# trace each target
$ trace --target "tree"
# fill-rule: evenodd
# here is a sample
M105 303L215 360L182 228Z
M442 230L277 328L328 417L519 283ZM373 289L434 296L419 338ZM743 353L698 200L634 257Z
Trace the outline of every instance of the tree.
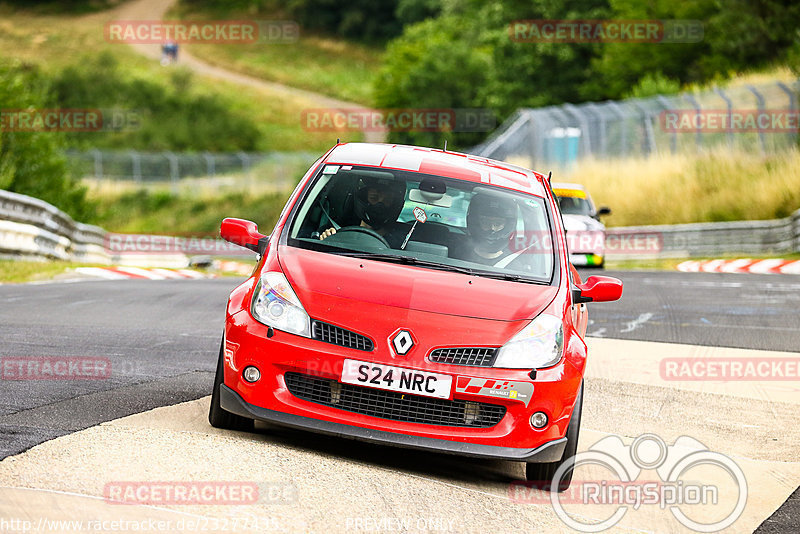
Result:
M33 67L19 63L11 64L0 63L0 100L3 104L1 113L6 113L6 121L0 121L0 188L10 191L39 198L56 206L77 220L86 221L91 219L93 210L86 198L86 191L69 172L63 153L63 134L50 131L17 131L8 121L9 114L17 110L33 111L47 108L49 104L49 86L45 78Z

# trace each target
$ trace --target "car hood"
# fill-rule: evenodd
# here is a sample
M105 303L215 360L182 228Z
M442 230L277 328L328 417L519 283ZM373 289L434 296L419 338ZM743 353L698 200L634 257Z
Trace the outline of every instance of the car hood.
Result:
M589 216L585 215L562 214L565 229L568 231L593 231L604 230L605 228L603 223Z
M283 271L306 310L312 317L323 318L330 314L329 299L314 297L324 295L358 301L371 306L363 308L365 313L380 313L380 307L386 306L465 317L506 321L516 321L533 318L543 311L556 295L558 287L514 282L450 272L342 256L281 245L278 251L278 259Z

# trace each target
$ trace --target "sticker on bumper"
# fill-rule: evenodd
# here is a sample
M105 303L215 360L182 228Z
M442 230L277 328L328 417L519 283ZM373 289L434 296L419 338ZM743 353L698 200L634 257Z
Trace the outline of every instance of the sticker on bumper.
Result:
M531 383L459 376L457 380L456 393L463 393L499 397L523 402L527 408L532 398L534 387Z

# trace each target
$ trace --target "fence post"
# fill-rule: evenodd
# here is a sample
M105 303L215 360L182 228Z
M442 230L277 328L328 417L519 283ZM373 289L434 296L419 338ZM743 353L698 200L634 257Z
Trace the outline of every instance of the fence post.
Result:
M210 179L215 177L215 162L214 157L207 151L202 154L206 162L206 167L207 175Z
M94 168L95 178L99 180L103 179L103 170L102 153L97 149L93 149L90 151L93 155L94 161Z
M598 110L596 104L592 103L587 103L582 108L594 115L595 119L598 124L597 130L599 139L598 155L605 159L607 154L606 135L606 123L605 116L602 112Z
M733 140L732 123L731 125L732 117L732 112L733 104L730 98L718 87L714 87L713 90L718 96L723 99L726 103L728 114L728 119L727 138L729 147L733 147Z
M132 163L132 172L134 181L138 184L141 184L142 179L141 170L141 164L140 157L137 151L133 150L129 150L130 154Z
M624 157L628 156L627 155L627 118L626 114L622 111L621 107L617 102L611 101L607 101L608 106L617 114L620 120L621 125L620 132L620 145L622 149L620 154Z
M702 145L702 130L700 126L699 116L700 116L702 109L700 105L696 99L692 94L688 93L684 95L685 99L691 103L694 107L697 116L696 119L697 126L696 131L696 147L698 151Z
M669 101L666 97L662 95L657 95L657 99L664 109L664 111L671 111L672 107ZM670 145L671 153L675 154L677 150L677 132L672 132L670 136Z
M765 100L763 96L751 85L746 85L747 89L756 97L757 101L758 109L759 113L763 113L765 106ZM766 145L764 136L764 132L759 129L758 133L761 149L763 155L766 151Z
M646 109L637 101L632 101L633 106L641 112L643 123L645 130L645 140L648 151L646 155L648 155L657 151L657 147L655 143L654 134L652 126L651 118Z
M794 113L797 109L797 94L790 88L782 82L778 82L777 85L782 90L788 95L789 99L789 111ZM791 144L793 143L797 136L797 131L787 133Z
M587 122L583 113L572 104L564 104L562 107L565 112L570 114L576 119L580 126L581 131L581 139L584 140L584 156L589 155L591 156L593 152L592 147L592 142Z
M170 178L172 186L172 190L173 194L178 194L179 167L179 163L177 158L174 153L168 151L164 153L165 157L169 160L170 168Z
M252 179L250 165L250 157L244 152L238 152L237 155L241 161L244 174L245 174L248 190L250 190L252 185Z

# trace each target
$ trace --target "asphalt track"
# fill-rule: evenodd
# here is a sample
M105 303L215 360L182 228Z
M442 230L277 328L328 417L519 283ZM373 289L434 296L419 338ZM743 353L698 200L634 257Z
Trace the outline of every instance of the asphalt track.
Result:
M346 480L311 469L311 480L319 476L320 498L326 497L325 487L355 489L355 482L368 485L377 502L373 515L400 517L411 514L414 491L444 499L470 496L508 520L495 525L470 519L448 506L425 510L430 518L457 520L456 532L492 526L507 530L529 523L564 528L536 506L494 502L498 494L507 500L508 482L521 477L517 463L479 462L386 449L279 429L265 429L247 436L213 430L203 421L207 398L149 414L164 414L150 420L146 414L119 420L126 416L205 397L210 393L226 297L239 279L224 279L189 281L112 281L0 286L0 358L55 356L88 356L109 359L112 371L107 380L27 381L0 380L0 459L53 439L29 452L0 462L0 486L31 487L97 495L97 489L82 487L61 455L88 433L119 432L118 436L97 435L93 441L105 444L105 452L119 447L115 439L139 439L138 432L160 426L168 434L143 443L152 453L181 447L188 435L201 434L236 454L240 464L249 454L278 463L261 467L273 476L308 483L310 465L348 473ZM796 488L800 475L796 452L800 444L797 385L727 389L667 383L641 370L661 348L693 355L699 346L800 352L800 315L797 311L800 281L791 276L678 273L611 273L626 282L622 301L590 306L590 354L598 354L588 378L581 449L609 433L629 437L654 431L671 443L681 433L696 437L711 449L740 458L749 476L778 491L765 506L743 519L751 532ZM796 532L797 510L790 502L761 527L764 532ZM287 521L288 530L319 530L330 517L310 515L301 526ZM35 465L48 464L49 476L39 479L31 466L20 475L14 468L35 460ZM338 527L358 531L357 518L373 512L350 509L350 523ZM183 461L172 459L166 467L153 458L154 465L166 470ZM752 354L721 348L715 354ZM655 340L676 345L636 343ZM638 531L642 524L634 522L627 526ZM7 502L22 497L5 494ZM124 456L117 458L120 467L127 462ZM232 459L223 454L220 463Z

